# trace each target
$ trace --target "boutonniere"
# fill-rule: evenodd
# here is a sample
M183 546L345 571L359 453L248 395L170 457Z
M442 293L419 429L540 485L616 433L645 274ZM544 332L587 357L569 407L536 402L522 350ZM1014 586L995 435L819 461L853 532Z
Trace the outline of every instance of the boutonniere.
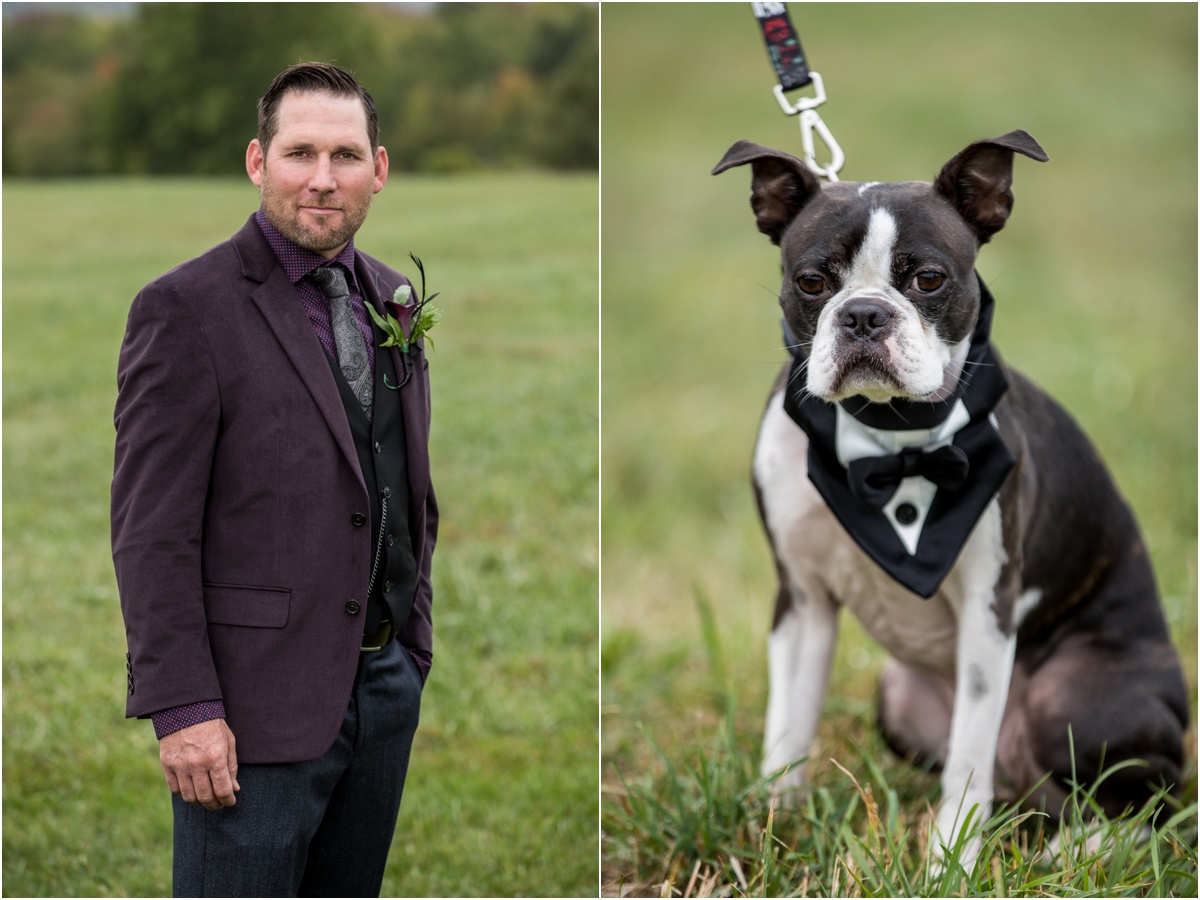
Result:
M376 324L389 336L379 345L383 347L397 347L407 356L420 338L426 338L432 350L434 341L427 334L441 318L442 309L429 303L440 294L425 296L425 278L423 264L419 258L410 253L410 257L418 268L421 280L420 298L414 301L412 286L405 284L396 289L393 298L384 301L385 315L381 317L369 303L366 307Z

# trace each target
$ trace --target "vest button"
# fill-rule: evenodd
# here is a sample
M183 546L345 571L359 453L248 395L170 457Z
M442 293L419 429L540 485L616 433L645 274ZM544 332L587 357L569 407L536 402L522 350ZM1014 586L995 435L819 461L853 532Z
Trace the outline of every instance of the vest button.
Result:
M383 587L383 593L389 593L392 589L392 582L386 581Z
M351 521L354 526L363 526L366 522L366 516L361 513L354 513L351 518Z
M390 498L391 494L390 487L384 487L381 492L382 496L385 498Z
M374 442L374 451L378 454L382 452L382 448L379 442Z
M916 521L918 514L916 507L910 503L902 503L896 507L894 513L897 521L903 525L909 525Z
M357 601L352 599L346 603L345 608L346 612L351 615L356 615L360 610L360 605Z
M395 536L392 534L388 534L386 542L389 547L393 546L395 542Z

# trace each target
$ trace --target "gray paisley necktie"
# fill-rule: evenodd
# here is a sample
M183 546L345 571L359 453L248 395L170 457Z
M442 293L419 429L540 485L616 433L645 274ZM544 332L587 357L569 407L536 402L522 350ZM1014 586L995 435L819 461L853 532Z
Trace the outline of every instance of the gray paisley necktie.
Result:
M358 400L368 420L372 417L373 389L368 355L364 337L353 314L345 271L339 264L323 266L313 271L310 276L326 295L329 300L333 334L341 371Z

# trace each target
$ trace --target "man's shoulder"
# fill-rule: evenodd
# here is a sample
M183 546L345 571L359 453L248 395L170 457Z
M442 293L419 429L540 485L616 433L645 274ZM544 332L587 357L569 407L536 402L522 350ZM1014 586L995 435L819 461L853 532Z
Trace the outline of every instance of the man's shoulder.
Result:
M147 287L161 287L177 289L191 288L233 274L240 274L240 267L236 266L237 258L230 239L211 248L198 256L188 260L173 267L148 283Z

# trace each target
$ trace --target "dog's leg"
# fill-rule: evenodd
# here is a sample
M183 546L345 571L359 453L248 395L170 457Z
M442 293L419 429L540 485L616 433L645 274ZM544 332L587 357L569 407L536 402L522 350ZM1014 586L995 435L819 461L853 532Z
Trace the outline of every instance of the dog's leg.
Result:
M1015 634L1003 635L996 623L989 595L985 597L966 598L962 609L956 665L956 700L951 721L950 745L942 779L942 797L937 819L938 838L951 848L955 845L969 815L973 826L990 817L993 794L994 767L1000 727L1010 684L1016 643ZM977 834L962 849L958 859L969 872L981 847L981 839ZM941 848L935 845L935 855L941 857Z
M937 862L944 858L946 848L954 848L968 822L975 827L990 817L994 786L993 780L999 735L1010 686L1017 638L1010 622L1002 620L996 597L1005 558L1002 540L999 508L994 502L977 526L960 559L961 591L957 593L958 632L955 669L956 686L948 752L942 776L942 796L936 821L934 856ZM961 847L957 859L969 873L982 847L978 832Z
M791 765L775 785L775 794L788 801L795 801L804 782L806 765L796 762L807 753L815 735L828 684L837 636L837 605L821 592L808 593L784 586L780 609L768 646L770 683L762 771L766 776Z
M774 787L775 795L794 802L805 779L805 765L796 763L809 752L825 697L837 638L837 604L822 586L805 577L819 553L814 544L835 525L806 476L807 438L783 410L782 379L767 405L756 446L753 473L760 513L775 557L780 586L768 650L770 684L764 743L763 773L768 776L790 766Z

